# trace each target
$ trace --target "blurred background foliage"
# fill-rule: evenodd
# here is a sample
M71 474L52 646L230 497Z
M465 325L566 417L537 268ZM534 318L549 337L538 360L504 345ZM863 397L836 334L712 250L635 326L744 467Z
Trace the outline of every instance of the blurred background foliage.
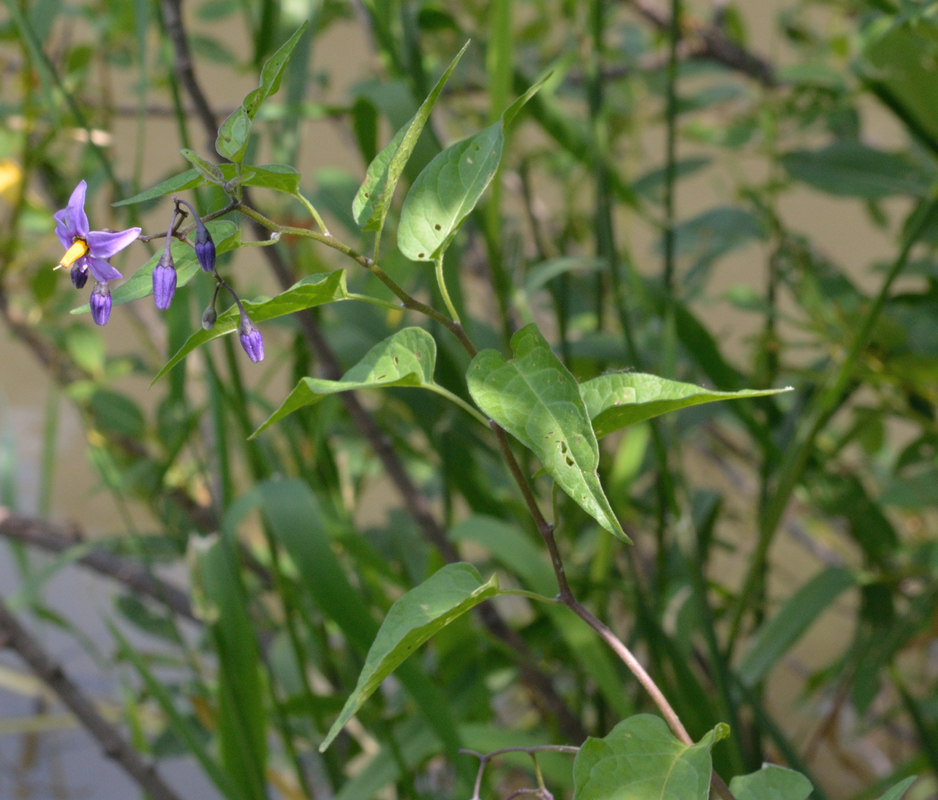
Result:
M446 628L368 702L325 755L316 750L355 682L377 625L395 599L449 561L467 560L506 586L555 593L549 561L491 440L436 395L395 388L301 410L253 441L246 439L302 375L338 375L389 333L422 320L367 304L339 303L264 326L267 360L251 366L229 336L197 351L147 393L142 389L199 324L211 287L194 281L161 318L147 301L117 307L106 331L68 312L82 302L60 272L51 216L82 178L90 185L92 227L164 229L169 201L113 210L111 204L187 168L180 147L213 159L214 129L256 82L262 63L306 19L310 26L255 126L250 161L296 164L303 188L340 238L365 253L370 245L349 214L368 161L411 116L460 47L471 40L404 175L410 182L437 151L494 120L538 75L554 70L510 137L501 171L448 254L446 269L455 304L476 343L506 350L510 333L535 320L579 381L614 370L641 370L726 390L794 385L791 395L700 407L604 439L601 471L608 495L634 546L625 548L564 497L560 545L576 595L639 653L695 738L725 720L733 734L714 749L714 764L726 780L774 760L806 773L818 798L873 798L901 777L919 774L911 800L938 796L938 520L933 507L938 485L938 214L934 198L938 149L938 5L900 0L835 0L774 3L532 0L477 2L301 0L5 2L0 150L0 313L8 342L3 383L15 373L12 359L34 359L49 376L35 484L25 488L10 435L0 454L0 527L19 591L7 600L34 625L61 627L102 654L101 668L126 677L121 703L135 746L157 760L194 756L223 797L462 797L476 765L454 749L579 742L650 706L634 679L568 611L508 597ZM59 569L96 554L191 586L192 606L158 587L147 596L117 583L107 640L87 642L82 618L44 600L43 584ZM221 257L224 271L246 299L350 263L312 241L290 240ZM86 480L105 512L75 518L88 542L63 541L53 519L75 516L55 498L72 480ZM438 302L432 274L385 245L381 266L413 294ZM464 399L466 356L431 323L439 348L437 381ZM496 761L483 790L500 797L534 782L528 759ZM59 418L73 406L86 433L86 461L60 458ZM286 196L255 190L255 206L277 221L305 225L303 208ZM548 787L559 797L573 788L568 756L540 759ZM137 244L114 262L128 276L155 251ZM204 214L224 206L225 195L205 188L188 196ZM373 277L351 265L349 288L387 297ZM74 544L51 563L35 552Z

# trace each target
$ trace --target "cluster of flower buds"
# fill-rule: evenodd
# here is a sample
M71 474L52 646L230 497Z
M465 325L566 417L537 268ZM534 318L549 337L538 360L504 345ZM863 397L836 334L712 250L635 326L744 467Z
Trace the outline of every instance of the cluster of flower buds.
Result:
M72 194L67 206L55 214L56 233L66 252L57 268L70 268L72 282L77 289L83 288L90 272L96 280L90 299L92 318L97 325L105 325L109 320L112 304L109 281L123 277L107 260L139 237L141 229L137 227L118 232L106 231L90 231L84 207L87 184L82 180ZM253 362L260 362L264 356L262 335L248 315L234 290L216 271L216 249L211 235L195 208L186 201L173 197L175 206L166 237L164 248L152 273L154 302L158 309L165 310L170 307L177 285L177 274L172 252L172 240L177 234L178 225L188 214L181 206L187 207L195 222L194 251L202 270L215 278L216 286L211 303L202 315L202 327L210 331L217 318L215 305L220 288L224 287L232 296L240 312L239 338L246 353Z

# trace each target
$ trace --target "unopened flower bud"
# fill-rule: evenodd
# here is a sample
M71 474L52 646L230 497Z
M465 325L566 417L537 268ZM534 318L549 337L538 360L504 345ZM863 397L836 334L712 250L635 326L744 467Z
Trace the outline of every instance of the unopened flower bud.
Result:
M201 319L201 323L204 330L208 331L213 328L217 319L217 315L214 306L209 306L204 312Z
M167 246L152 273L153 291L155 304L158 309L165 310L169 308L175 292L177 281L177 275L169 247Z
M87 281L88 275L88 268L76 265L71 268L70 275L72 282L76 289L79 289L83 288Z
M256 363L262 361L264 357L263 339L260 332L254 322L248 317L246 313L242 313L239 329L240 342L251 361Z
M196 226L195 241L194 247L198 261L204 272L211 273L215 272L216 252L215 245L211 235L193 206L184 200L175 199L177 203L183 204L190 210L193 215Z
M90 304L93 321L100 326L106 325L109 319L112 305L112 301L109 287L107 282L96 282L91 294L90 300Z

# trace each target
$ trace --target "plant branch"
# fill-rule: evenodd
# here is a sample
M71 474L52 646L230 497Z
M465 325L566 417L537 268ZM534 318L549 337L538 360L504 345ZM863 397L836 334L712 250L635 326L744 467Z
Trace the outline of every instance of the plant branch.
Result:
M117 728L102 717L92 702L65 673L59 664L52 659L32 636L22 627L0 597L0 643L15 650L32 670L59 698L71 711L83 726L99 743L104 754L119 764L151 800L181 800L180 796L162 780L152 764L146 762L134 748L126 741Z

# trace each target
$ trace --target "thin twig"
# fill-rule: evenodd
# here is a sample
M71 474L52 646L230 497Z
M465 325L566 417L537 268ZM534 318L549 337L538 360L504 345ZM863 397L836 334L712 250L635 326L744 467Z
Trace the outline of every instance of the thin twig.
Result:
M33 671L59 698L72 712L85 728L100 744L102 752L121 766L151 800L181 800L180 796L163 781L152 764L146 762L113 725L103 718L96 709L93 703L75 683L71 681L61 668L42 648L39 644L19 623L0 597L0 641L17 652Z
M197 622L187 595L184 591L161 580L126 558L101 550L96 550L76 559L77 563L116 580L133 590L136 594L147 596L164 604L179 616ZM13 514L0 505L0 536L54 553L62 553L86 540L78 528L66 530L45 521Z

